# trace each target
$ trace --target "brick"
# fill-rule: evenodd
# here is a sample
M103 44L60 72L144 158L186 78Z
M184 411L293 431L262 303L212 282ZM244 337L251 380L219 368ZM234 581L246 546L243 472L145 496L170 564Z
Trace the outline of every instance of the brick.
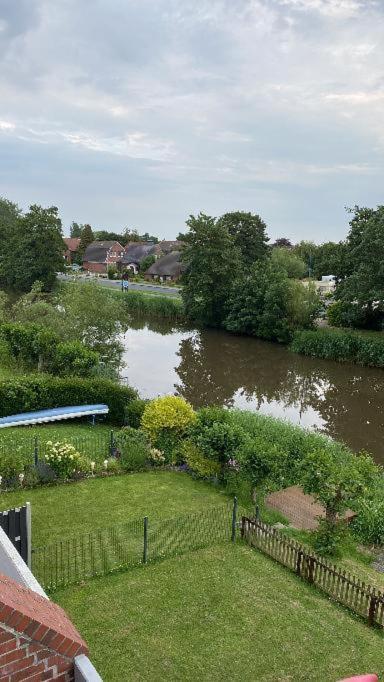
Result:
M47 625L39 624L37 628L38 629L35 629L32 636L31 636L33 640L41 642L48 633L50 629ZM29 628L27 628L26 633L28 629Z
M19 671L34 665L34 659L33 655L28 657L25 657L20 660L15 660L11 662L7 663L3 670L13 674Z
M0 645L0 656L13 650L17 648L17 641L16 637L12 637L14 638L8 640L8 641L1 644Z
M12 639L14 639L14 635L11 633L4 630L2 631L0 631L0 644L3 643L4 643Z
M4 666L8 666L8 664L10 664L14 661L18 661L24 658L25 660L26 656L26 652L25 649L16 649L12 651L4 654L0 657L0 668Z
M39 651L34 654L36 658L37 661L39 661L47 659L47 658L52 656L52 652L49 649L45 648L41 648Z
M69 658L71 658L75 657L78 653L80 653L82 649L78 642L70 642L70 645L65 652L65 656Z
M47 680L54 679L54 672L51 668L50 670L48 670L43 673L42 672L41 680Z
M37 679L41 679L41 674L44 672L44 664L42 663L37 666L36 665L32 665L19 671L12 674L11 679L12 682L23 682L32 678L36 675L40 675Z

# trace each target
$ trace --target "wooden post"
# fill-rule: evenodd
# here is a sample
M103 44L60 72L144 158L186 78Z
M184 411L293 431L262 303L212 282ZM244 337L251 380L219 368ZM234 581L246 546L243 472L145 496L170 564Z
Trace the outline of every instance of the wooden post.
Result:
M373 626L375 618L378 600L376 596L372 595L370 599L368 617L368 625Z
M235 495L233 503L232 520L232 527L231 538L232 542L235 542L236 538L236 525L237 509L238 503L237 498Z
M298 552L296 564L296 573L300 578L301 574L301 570L302 560L304 554L302 550L299 550Z
M143 563L145 564L147 563L148 555L148 517L144 517L144 524L143 528L144 532L143 543Z
M242 516L241 525L241 538L244 539L245 531L245 518L246 517Z
M310 584L313 584L314 580L314 557L310 556L306 557L308 573L307 574L307 579Z

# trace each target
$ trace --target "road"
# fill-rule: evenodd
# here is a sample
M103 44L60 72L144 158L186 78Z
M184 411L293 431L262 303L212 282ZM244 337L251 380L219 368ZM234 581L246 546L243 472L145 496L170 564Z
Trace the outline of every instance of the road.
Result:
M141 291L149 293L157 293L169 296L180 296L180 288L176 287L171 287L164 285L157 285L148 283L139 283L129 282L129 290L137 291ZM121 280L112 280L101 278L76 276L75 281L82 283L90 281L94 281L103 286L117 290L121 290ZM58 278L63 281L74 281L74 276L59 273Z

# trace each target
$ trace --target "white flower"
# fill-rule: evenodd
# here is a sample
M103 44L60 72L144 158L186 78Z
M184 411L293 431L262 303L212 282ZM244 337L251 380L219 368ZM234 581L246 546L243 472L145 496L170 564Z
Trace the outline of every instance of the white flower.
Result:
M104 466L106 470L108 467L108 459L105 459L104 462Z
M20 485L24 484L23 483L24 477L24 473L20 473L19 476Z
M93 472L95 467L95 463L96 462L92 461L90 463L92 471Z
M2 477L0 474L0 487L2 483Z

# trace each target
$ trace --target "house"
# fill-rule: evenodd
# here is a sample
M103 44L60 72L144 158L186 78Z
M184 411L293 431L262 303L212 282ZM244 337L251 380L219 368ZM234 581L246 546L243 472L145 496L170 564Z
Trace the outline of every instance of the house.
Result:
M124 248L118 241L99 241L97 240L93 242L86 248L83 259L83 268L91 273L106 274L110 265L117 264L121 261L124 252Z
M165 255L174 251L180 251L183 245L183 242L176 240L163 240L156 245L157 255L165 254Z
M179 279L184 269L184 266L180 258L180 251L171 251L171 252L157 259L145 273L145 279L149 280L170 281L175 281Z
M136 275L139 271L140 265L144 258L150 255L157 255L155 245L153 242L129 242L126 246L119 266L124 270L129 269Z
M64 252L64 256L65 264L70 265L75 261L76 255L78 251L80 243L80 238L67 237L63 239L64 243L65 243L67 248Z

